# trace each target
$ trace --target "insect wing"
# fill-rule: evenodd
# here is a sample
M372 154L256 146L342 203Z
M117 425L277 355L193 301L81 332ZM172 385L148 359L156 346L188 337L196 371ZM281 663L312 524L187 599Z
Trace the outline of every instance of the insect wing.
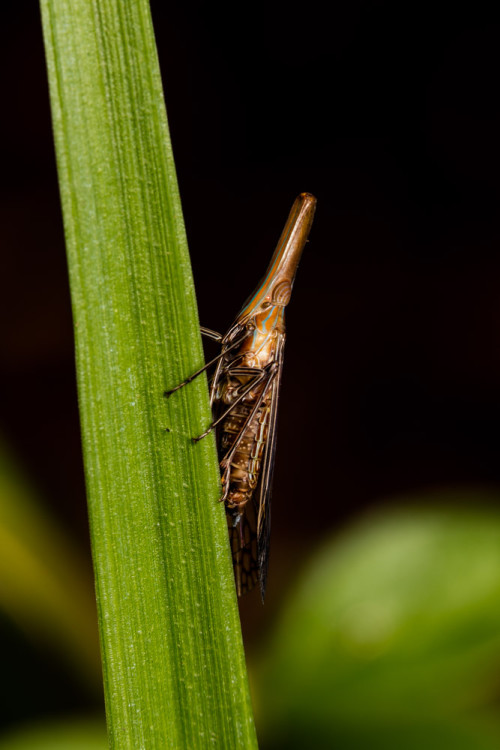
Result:
M257 524L257 512L254 502L249 502L246 506L243 513L239 514L237 509L226 508L231 551L237 592L238 596L245 594L252 590L259 583Z
M271 523L271 496L276 448L278 403L283 365L285 337L283 333L280 340L276 355L277 368L272 387L268 432L260 480L253 502L256 506L257 518L257 545L259 578L262 600L264 601L266 589L269 554Z

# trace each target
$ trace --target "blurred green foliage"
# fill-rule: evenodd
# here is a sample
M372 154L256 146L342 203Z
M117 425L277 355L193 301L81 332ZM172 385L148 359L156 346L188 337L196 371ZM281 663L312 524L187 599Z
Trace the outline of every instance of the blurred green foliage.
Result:
M0 740L0 750L107 750L108 742L105 722L76 719L72 721L63 721L53 724L41 724L7 735Z
M32 730L28 735L3 735L16 726L37 721L48 714L62 716L68 711L99 712L102 718L99 722L101 741L105 727L96 609L90 560L52 516L23 467L14 457L5 440L0 435L0 626L2 677L0 693L0 748L81 747L76 744L58 742L59 735L68 737L68 727L46 726ZM90 750L104 746L89 741L84 746ZM82 730L81 735L88 738L88 733Z
M264 748L340 748L344 750L367 748L452 748L456 750L487 750L500 747L500 718L498 714L500 679L500 523L499 498L480 493L448 494L416 500L400 499L395 509L386 508L367 517L341 535L330 539L314 559L292 593L273 635L262 652L255 675L258 724Z
M58 525L32 485L26 478L26 473L13 456L0 435L0 608L33 643L37 643L68 663L77 678L85 683L90 690L101 692L101 676L96 609L91 566L77 546Z

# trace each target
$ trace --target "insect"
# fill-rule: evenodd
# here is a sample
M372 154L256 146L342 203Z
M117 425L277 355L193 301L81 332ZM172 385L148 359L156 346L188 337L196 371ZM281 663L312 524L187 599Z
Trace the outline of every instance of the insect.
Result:
M225 502L237 592L239 596L249 591L259 582L263 601L265 596L269 553L271 488L276 444L277 410L285 341L284 311L289 301L298 264L312 224L316 205L316 197L303 192L294 203L265 276L225 335L203 328L201 333L219 342L221 346L220 355L164 395L168 397L211 366L216 365L209 393L215 418L206 431L193 440L198 442L216 428L221 472L222 493L221 501Z

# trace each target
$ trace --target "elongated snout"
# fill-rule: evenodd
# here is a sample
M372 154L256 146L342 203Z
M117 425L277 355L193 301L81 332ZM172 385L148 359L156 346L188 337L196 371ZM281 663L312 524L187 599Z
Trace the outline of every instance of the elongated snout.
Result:
M302 193L295 200L273 255L265 276L254 294L246 304L239 316L239 320L255 314L259 307L271 305L286 306L289 301L297 268L311 228L316 207L316 199L311 193Z

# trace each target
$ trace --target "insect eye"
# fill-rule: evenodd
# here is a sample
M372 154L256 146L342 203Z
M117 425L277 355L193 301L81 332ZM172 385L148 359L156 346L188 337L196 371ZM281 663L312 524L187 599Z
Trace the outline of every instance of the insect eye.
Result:
M272 298L274 303L280 305L286 306L290 300L291 292L291 286L289 280L283 280L277 284L274 288Z

